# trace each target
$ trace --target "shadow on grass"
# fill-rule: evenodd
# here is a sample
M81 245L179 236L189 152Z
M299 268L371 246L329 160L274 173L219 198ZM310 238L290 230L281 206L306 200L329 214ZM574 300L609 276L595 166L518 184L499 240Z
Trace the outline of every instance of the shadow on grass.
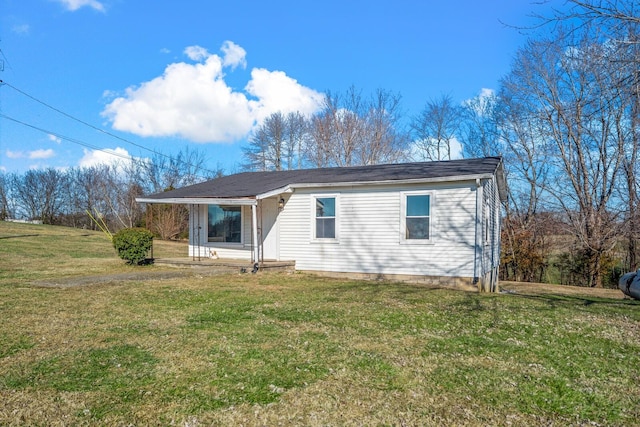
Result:
M640 301L628 299L619 299L591 297L576 295L539 294L510 292L505 294L513 297L533 300L543 302L553 307L560 306L576 305L585 306L592 306L596 305L600 306L619 307L640 307Z

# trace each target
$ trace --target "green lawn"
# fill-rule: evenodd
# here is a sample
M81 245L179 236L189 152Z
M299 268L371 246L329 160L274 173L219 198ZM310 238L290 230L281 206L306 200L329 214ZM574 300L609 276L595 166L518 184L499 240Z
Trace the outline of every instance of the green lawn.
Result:
M158 267L126 267L102 234L79 229L0 223L0 425L536 425L640 425L640 302L592 295L588 289L570 293L520 291L516 294L480 294L403 284L326 279L304 274L269 273L208 276L188 271L180 278L150 278L62 288L37 286L42 280L135 271L154 272ZM158 254L186 254L184 245L156 242Z

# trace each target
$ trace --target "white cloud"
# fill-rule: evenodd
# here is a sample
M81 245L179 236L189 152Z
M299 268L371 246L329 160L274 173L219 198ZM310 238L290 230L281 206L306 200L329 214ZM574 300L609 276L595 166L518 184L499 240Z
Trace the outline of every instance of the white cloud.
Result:
M118 147L114 149L94 150L83 149L84 154L77 166L84 167L90 167L100 165L109 165L117 167L130 162L132 158L126 149Z
M495 95L495 90L493 89L486 88L482 88L480 92L479 97L484 98L491 97Z
M30 151L28 155L29 159L47 159L52 157L56 155L53 149L40 149L38 150Z
M206 59L210 55L206 49L199 46L196 45L185 48L184 52L191 60L196 61L201 61Z
M58 144L59 144L63 141L57 136L52 134L48 134L48 136L49 140Z
M100 1L94 0L56 0L61 4L69 11L75 11L83 7L89 7L101 12L105 12L105 7Z
M20 151L16 151L6 150L6 156L11 159L17 159L22 158L24 157L24 153Z
M26 24L16 24L11 29L13 33L20 35L28 35L30 32L30 25Z
M493 105L496 99L496 91L492 89L482 88L477 96L463 101L462 105L470 108L476 112L480 116L484 115Z
M282 71L269 71L265 69L254 68L251 73L252 79L244 89L259 100L252 102L253 109L257 120L260 121L275 112L280 111L284 113L299 111L303 114L309 115L318 110L323 98L322 94L299 84L296 80L289 77Z
M137 86L126 89L125 94L112 100L105 108L102 114L112 121L113 128L143 136L179 136L195 142L231 142L245 137L261 119L277 111L298 111L309 114L319 109L323 94L301 85L281 71L271 71L257 68L252 70L251 78L243 91L236 91L226 83L224 69L246 66L246 52L239 46L227 40L221 48L223 56L212 54L200 46L188 46L184 52L195 64L181 62L168 65L162 75Z
M221 50L224 54L223 62L223 66L229 66L232 70L239 66L244 69L247 65L246 60L246 52L243 48L236 44L230 41L225 41L222 46Z

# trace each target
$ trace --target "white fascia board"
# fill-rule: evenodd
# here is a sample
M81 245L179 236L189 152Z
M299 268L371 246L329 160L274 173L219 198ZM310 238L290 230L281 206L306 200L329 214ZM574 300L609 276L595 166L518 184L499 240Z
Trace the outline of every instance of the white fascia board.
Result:
M445 177L425 178L420 178L400 180L363 181L347 182L321 183L314 183L292 184L288 186L293 190L297 188L333 187L354 186L390 185L399 184L439 183L449 182L470 181L475 181L481 179L491 179L494 174L475 174L473 175L465 175Z
M255 198L259 200L264 199L282 194L295 192L291 185L286 185L288 186L283 187L264 193L257 195Z
M508 199L508 188L506 180L503 161L501 161L499 165L496 173L496 177L498 188L499 196L501 201L505 203Z
M256 199L250 198L176 198L154 199L141 197L143 198L136 198L136 202L140 203L159 204L177 204L216 205L238 205L243 206L256 205Z

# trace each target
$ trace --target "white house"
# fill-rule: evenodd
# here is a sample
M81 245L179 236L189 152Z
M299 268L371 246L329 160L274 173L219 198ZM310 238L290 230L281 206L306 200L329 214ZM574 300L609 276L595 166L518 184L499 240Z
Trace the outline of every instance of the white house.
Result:
M502 160L499 156L475 159L300 170L240 173L137 199L141 203L175 203L188 205L190 210L189 256L207 257L214 252L221 258L237 258L258 263L268 260L295 261L295 269L329 274L350 273L362 276L427 282L496 291L500 249L501 201L506 201L506 185Z

